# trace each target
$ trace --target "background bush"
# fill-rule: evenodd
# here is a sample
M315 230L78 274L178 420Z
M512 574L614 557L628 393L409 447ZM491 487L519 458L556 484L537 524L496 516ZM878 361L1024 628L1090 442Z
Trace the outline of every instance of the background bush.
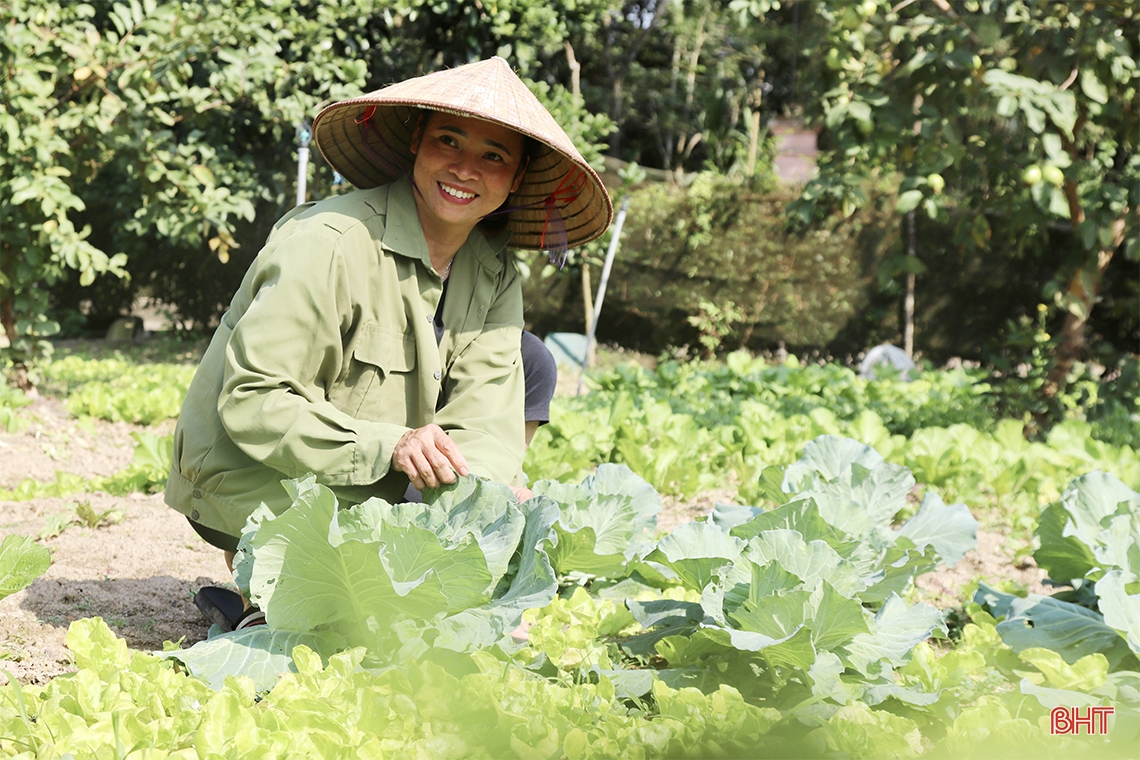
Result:
M682 345L699 348L700 330L689 321L705 301L720 305L732 301L745 316L720 344L721 353L743 347L755 351L772 351L781 345L795 353L853 357L881 341L901 344L902 271L906 263L900 217L879 197L844 221L835 216L828 223L802 233L787 226L785 208L799 190L763 181L746 182L704 174L686 188L664 183L643 185L634 190L604 301L598 340L654 354ZM939 221L920 216L917 220L917 252L922 263L916 290L916 351L937 364L957 357L990 363L1012 373L1030 357L1030 347L1017 345L1018 323L1035 323L1042 297L1041 282L1062 265L1072 245L1071 233L1046 229L1033 240L1015 240L998 219L989 220L994 240L1011 253L985 256L958 244L956 232L963 224L962 217ZM1114 367L1121 351L1140 342L1137 281L1124 270L1133 265L1120 258L1107 272L1103 306L1096 313L1091 341L1102 364ZM536 268L524 287L527 325L540 335L557 331L584 332L582 293L578 273ZM1054 314L1041 329L1055 332L1063 315ZM592 282L596 288L600 268L594 264Z

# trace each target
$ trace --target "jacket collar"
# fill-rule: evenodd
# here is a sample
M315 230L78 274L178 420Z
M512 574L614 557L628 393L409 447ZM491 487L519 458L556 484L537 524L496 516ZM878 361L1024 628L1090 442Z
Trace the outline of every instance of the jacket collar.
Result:
M425 238L418 217L410 177L404 176L389 185L385 229L380 242L385 249L413 258L420 259L430 269L430 259ZM510 232L488 237L475 228L459 251L467 251L477 259L482 267L497 275L505 264L503 253L510 240Z

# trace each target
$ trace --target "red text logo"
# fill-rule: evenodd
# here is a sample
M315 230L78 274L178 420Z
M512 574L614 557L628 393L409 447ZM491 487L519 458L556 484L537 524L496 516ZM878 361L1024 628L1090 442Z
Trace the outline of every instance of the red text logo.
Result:
M1051 735L1077 735L1083 727L1088 735L1106 735L1108 731L1108 718L1114 714L1114 707L1108 706L1092 706L1085 708L1082 715L1082 709L1075 707L1056 707L1052 709L1050 716Z

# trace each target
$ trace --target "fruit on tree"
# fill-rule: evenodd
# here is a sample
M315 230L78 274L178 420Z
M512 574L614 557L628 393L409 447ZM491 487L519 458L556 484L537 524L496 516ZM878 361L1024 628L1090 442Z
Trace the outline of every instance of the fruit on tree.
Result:
M1063 183L1064 179L1064 175L1061 169L1053 165L1045 165L1041 170L1041 175L1044 180L1055 187L1060 187Z

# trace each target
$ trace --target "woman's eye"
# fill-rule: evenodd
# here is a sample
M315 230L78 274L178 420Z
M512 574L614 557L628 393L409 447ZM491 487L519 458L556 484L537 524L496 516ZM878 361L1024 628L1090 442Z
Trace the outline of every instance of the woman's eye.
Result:
M488 160L496 162L500 162L504 160L500 154L493 152L488 152L485 156Z
M446 134L440 136L439 141L445 145L452 147L456 147L458 143L454 136Z

